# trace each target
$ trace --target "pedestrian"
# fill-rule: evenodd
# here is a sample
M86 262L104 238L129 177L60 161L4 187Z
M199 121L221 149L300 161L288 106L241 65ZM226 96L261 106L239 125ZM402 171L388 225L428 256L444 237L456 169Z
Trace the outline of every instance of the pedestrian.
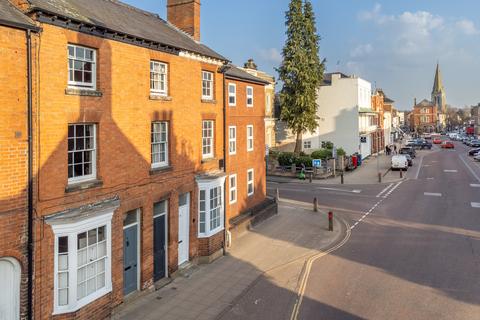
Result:
M385 147L385 151L386 155L389 155L389 149L388 145L386 146Z
M397 154L397 148L396 143L393 148L394 148L394 154Z

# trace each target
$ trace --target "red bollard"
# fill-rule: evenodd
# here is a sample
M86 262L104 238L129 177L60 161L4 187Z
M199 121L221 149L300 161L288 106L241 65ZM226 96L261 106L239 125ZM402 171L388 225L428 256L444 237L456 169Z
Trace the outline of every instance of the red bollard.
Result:
M332 231L333 231L333 213L331 210L328 214L329 229L327 230Z

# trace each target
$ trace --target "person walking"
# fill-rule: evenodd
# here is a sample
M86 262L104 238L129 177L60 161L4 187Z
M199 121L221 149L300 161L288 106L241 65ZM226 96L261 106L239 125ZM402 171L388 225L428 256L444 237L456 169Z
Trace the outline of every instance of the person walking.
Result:
M394 154L397 154L397 147L395 143L393 147L394 151Z

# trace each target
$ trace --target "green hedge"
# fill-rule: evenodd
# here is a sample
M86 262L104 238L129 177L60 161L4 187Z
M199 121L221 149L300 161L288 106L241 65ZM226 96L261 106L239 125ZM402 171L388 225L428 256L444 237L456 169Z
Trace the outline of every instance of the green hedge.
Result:
M314 159L320 159L325 160L332 157L332 150L330 149L321 149L313 152L312 151L311 157Z
M294 153L290 152L281 152L278 156L278 161L281 166L289 166L293 164L300 166L303 164L308 167L312 167L312 157L307 155L303 155L297 156Z

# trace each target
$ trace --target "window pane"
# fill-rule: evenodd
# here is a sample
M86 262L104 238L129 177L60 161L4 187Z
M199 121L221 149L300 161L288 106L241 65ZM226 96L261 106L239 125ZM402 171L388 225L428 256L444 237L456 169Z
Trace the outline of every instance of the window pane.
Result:
M81 267L83 268L78 269L77 276L77 283L81 283L85 281L87 279L86 272L86 267Z
M83 282L77 285L77 300L79 300L85 297L86 295L86 282Z
M63 273L58 273L58 288L62 288L61 289L69 287L68 286L68 272L61 272Z
M59 306L63 306L68 304L68 289L60 289L59 291L58 289L58 294Z
M97 253L99 258L106 256L107 253L106 252L107 247L106 246L106 241L104 241L98 244L98 251Z
M78 234L77 239L77 245L78 249L81 249L86 247L87 245L87 233L85 232Z
M68 270L68 256L67 254L63 254L58 256L58 270L60 271L64 271Z
M97 290L104 287L105 285L105 273L102 273L97 276L97 288L96 288Z
M59 237L58 240L58 252L61 253L67 253L68 251L68 237L64 236L65 237Z
M89 295L96 291L96 280L97 279L93 278L87 281L87 295Z
M97 241L97 230L95 229L93 229L88 231L88 244L89 246L96 243Z

